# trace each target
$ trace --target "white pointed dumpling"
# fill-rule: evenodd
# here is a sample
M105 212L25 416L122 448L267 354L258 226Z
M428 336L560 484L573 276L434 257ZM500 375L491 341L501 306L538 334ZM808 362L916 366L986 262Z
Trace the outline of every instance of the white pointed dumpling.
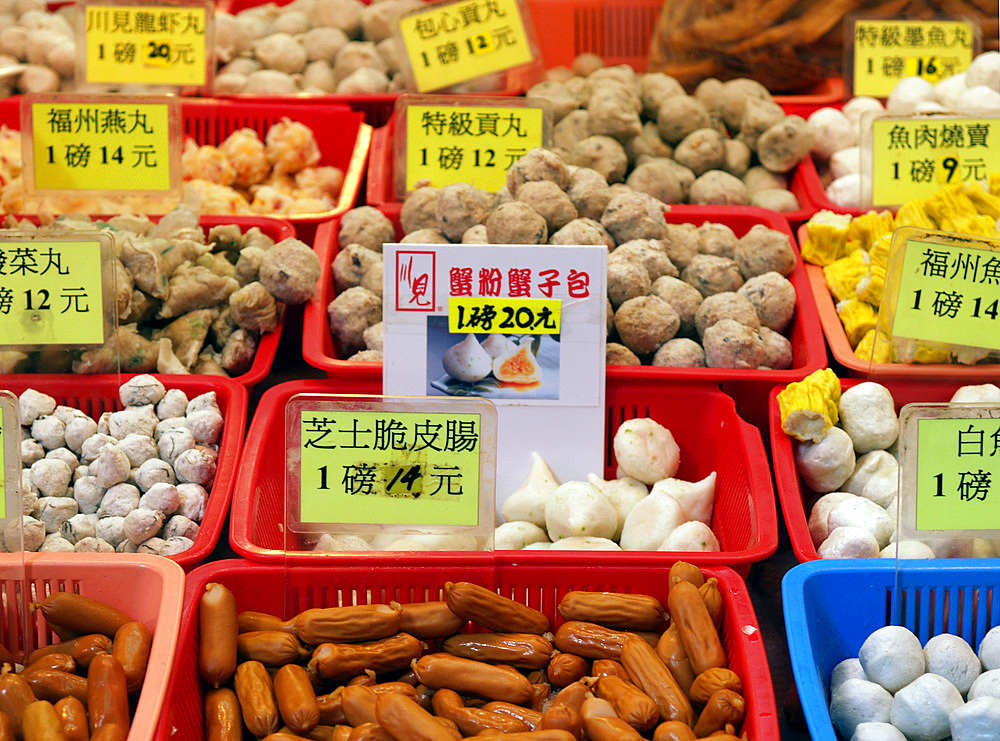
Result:
M672 531L664 540L658 550L665 551L719 552L721 547L714 533L708 525L697 520L691 520L680 525Z
M623 550L657 550L671 532L685 521L681 507L673 497L662 493L649 493L651 494L636 504L626 518L620 541Z
M674 475L678 469L680 455L679 448L671 432L651 418L637 418L623 422L615 433L613 444L615 456L621 470L630 476L646 484L651 484Z
M622 550L620 546L611 539L603 538L573 536L559 540L551 544L549 550L609 550L618 551Z
M692 482L674 478L670 478L659 481L653 485L652 492L660 492L671 495L680 505L686 519L699 521L707 525L711 524L714 502L716 478L716 472L713 472L700 481Z
M545 504L559 485L559 482L547 464L536 451L531 454L532 463L528 476L522 485L508 496L501 507L502 516L508 521L526 521L542 527L545 525Z
M494 533L494 549L499 550L521 550L534 543L548 542L548 537L544 529L533 523L524 521L508 521L496 527Z
M626 517L634 506L649 494L646 485L636 479L627 476L606 481L595 474L587 474L588 481L606 496L614 508L618 516L618 525L612 540L619 540Z
M583 481L572 481L559 485L545 504L545 521L550 540L555 542L563 538L575 536L599 538L610 538L614 533L617 526L617 515L609 500L590 483Z

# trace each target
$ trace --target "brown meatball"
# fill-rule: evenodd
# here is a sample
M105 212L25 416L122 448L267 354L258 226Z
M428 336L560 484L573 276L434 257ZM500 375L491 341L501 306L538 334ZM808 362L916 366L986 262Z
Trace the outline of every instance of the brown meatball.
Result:
M340 344L344 356L348 357L365 348L364 333L370 326L382 321L382 299L363 287L352 287L337 296L327 307L331 331Z
M701 345L689 338L673 338L658 349L652 360L652 366L681 367L705 367L705 352Z
M750 205L774 211L783 212L790 212L799 210L800 205L795 195L790 190L774 188L776 189L762 189L752 194Z
M722 164L722 169L738 178L742 178L749 168L752 157L752 152L748 146L739 140L733 139L727 139L723 142L725 153L724 160Z
M685 95L676 95L663 100L657 113L657 126L664 141L671 144L675 144L680 141L691 132L701 128L708 128L711 124L711 119L708 110L703 103L693 97Z
M685 223L677 224L667 223L667 235L662 241L664 249L672 261L680 270L684 270L691 261L699 252L701 242L697 229L693 224Z
M737 292L747 299L754 307L762 325L776 332L782 332L788 325L794 315L796 304L796 292L794 286L788 279L774 271L749 278Z
M764 342L758 332L732 319L724 319L708 328L703 339L707 367L752 369L757 368L762 364L764 357Z
M781 106L772 100L750 99L745 105L739 128L738 139L744 143L751 149L756 149L757 141L763 132L784 118L785 114Z
M635 190L650 195L664 203L682 203L685 198L684 188L669 160L665 158L653 158L645 161L634 169L626 180L626 184Z
M708 328L725 319L732 319L756 331L761 327L754 307L747 299L735 292L721 292L705 298L695 315L695 325L699 336L703 338Z
M593 134L609 136L623 142L639 134L642 129L638 108L633 106L633 100L622 89L614 87L603 87L596 90L589 98L586 105L589 115L589 125Z
M643 126L641 133L625 143L626 152L630 161L636 164L641 164L640 159L661 157L670 158L673 154L673 147L663 141L655 124L647 121Z
M676 95L686 95L683 86L672 76L658 72L642 74L639 78L640 96L643 107L643 115L649 119L656 119L660 107L665 100Z
M607 295L613 306L617 308L627 300L639 296L648 294L651 283L649 274L641 262L629 259L626 255L616 258L617 250L609 256L607 264Z
M749 194L746 187L740 179L722 170L709 170L701 175L692 183L689 193L689 202L693 204L741 205L749 205Z
M358 244L350 244L338 251L332 262L331 270L335 287L338 292L345 290L350 287L360 285L365 274L373 264L382 262L382 254Z
M717 108L729 130L738 130L747 102L753 99L768 101L772 99L770 92L760 82L747 78L738 78L724 82L716 100Z
M701 293L694 287L682 280L668 276L663 276L654 281L650 289L650 293L656 295L670 303L680 318L679 334L690 335L695 333L694 317L703 300Z
M570 153L572 165L591 168L597 171L610 183L621 182L625 175L628 165L628 157L621 143L611 137L600 135L592 135L578 142L574 145Z
M390 243L395 241L396 233L391 221L379 210L371 206L363 206L351 210L344 214L341 220L338 236L338 244L342 247L352 243L364 246L377 252L381 252L383 243Z
M664 248L664 240L655 240L639 239L629 241L618 246L611 255L618 259L628 259L643 265L647 272L651 281L655 281L662 276L678 276L679 272L677 268L671 261Z
M519 187L525 182L541 180L550 180L564 190L569 180L569 172L567 164L557 155L550 151L537 147L530 150L510 167L507 174L507 186L511 194L516 194Z
M312 297L320 274L320 261L314 250L299 240L290 237L274 245L262 255L259 276L259 280L275 299L287 304L297 304L304 303Z
M704 296L708 296L725 291L736 291L744 282L737 263L733 260L719 256L698 254L693 258L689 264L682 272L682 279L693 286Z
M764 357L760 366L778 370L791 368L794 362L792 345L789 340L781 334L766 327L761 327L760 333L764 346Z
M576 143L590 135L589 118L588 111L581 109L576 109L566 115L552 128L552 140L553 146L570 151Z
M768 169L777 172L787 172L793 169L799 161L811 151L815 137L815 133L811 126L800 116L790 115L769 128L758 138L756 151L761 164Z
M633 192L614 195L601 217L601 223L619 244L636 239L664 239L667 235L667 225L664 217L665 205L648 194Z
M584 167L576 167L572 172L567 190L567 194L577 210L579 216L599 220L612 196L608 183L602 174L590 168Z
M463 234L461 242L464 244L486 244L489 242L485 224L480 224L472 227Z
M447 244L451 242L438 228L421 228L406 234L399 242L406 244Z
M615 240L599 222L589 218L578 218L563 227L550 238L549 244L556 245L606 245L610 251L616 247Z
M619 343L611 342L606 344L606 365L640 365L641 361L630 349Z
M558 122L578 107L577 100L562 82L551 81L542 81L529 88L526 94L528 98L535 98L547 102L552 113L554 122Z
M408 195L403 203L400 215L400 221L405 234L423 228L437 228L436 201L440 194L440 189L432 186L423 186L415 190Z
M788 237L785 233L772 229L761 224L757 224L738 240L734 256L745 279L771 271L777 272L784 276L790 275L795 266L796 258Z
M708 171L721 168L725 162L726 150L724 137L714 128L700 128L687 135L677 145L674 152L674 159L679 163L690 169L697 176Z
M488 242L492 244L546 244L548 234L545 219L527 204L520 201L514 201L499 206L490 213L485 222Z
M546 225L549 233L554 233L578 216L577 210L569 196L557 185L549 181L535 181L523 184L517 194L516 199L527 204L545 219Z
M700 241L699 252L730 258L734 258L737 241L737 237L731 228L724 224L713 222L705 222L696 229Z
M674 337L680 323L678 315L668 303L656 296L647 295L630 299L621 305L615 313L615 326L622 342L639 356L650 356L663 344Z
M435 208L438 228L450 241L459 241L466 230L477 224L484 223L490 212L494 196L466 183L457 183L443 187L436 202Z

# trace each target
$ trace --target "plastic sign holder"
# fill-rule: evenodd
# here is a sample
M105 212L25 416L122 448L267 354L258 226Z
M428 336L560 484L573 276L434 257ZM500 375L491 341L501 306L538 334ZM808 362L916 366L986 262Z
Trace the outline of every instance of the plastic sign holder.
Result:
M86 0L77 6L77 48L82 51L77 55L76 78L89 86L100 85L115 87L124 85L165 86L176 92L194 92L211 89L214 72L214 4L206 0L186 0L151 2L132 0Z
M491 550L493 541L497 428L495 407L488 401L349 395L299 394L289 399L285 411L286 462L285 507L286 551L302 548L297 541L318 539L321 535L350 536L395 541L414 534L472 535L480 550Z
M21 111L22 148L26 203L45 197L71 196L120 199L127 209L165 212L181 198L181 124L179 99L171 95L149 96L49 94L22 96Z
M505 184L507 171L514 162L533 148L547 146L551 137L552 117L549 105L539 99L516 97L402 95L397 101L394 110L395 129L394 144L394 192L396 200L403 201L408 194L424 183L439 187L461 182L492 192L499 191Z
M875 207L894 207L911 200L929 197L945 186L974 183L1000 170L1000 116L995 109L975 112L919 114L903 116L880 113L866 113L861 120L861 203Z
M844 45L845 56L844 69L851 73L845 76L854 96L888 97L901 78L917 75L934 83L965 70L979 51L981 44L981 32L979 22L974 19L916 19L898 20L853 14L846 17L843 38L853 39L853 43Z
M886 265L885 283L877 321L872 360L893 353L899 362L932 363L957 361L967 365L1000 360L1000 240L980 238L912 227L902 227L893 233ZM876 381L878 363L870 362L869 377Z
M23 521L20 489L22 468L20 453L21 432L18 399L12 392L3 389L0 380L0 492L3 496L0 500L0 535L3 539L5 553L0 553L0 578L5 582L14 582L21 585L21 595L25 595L25 554L23 544ZM20 618L20 634L22 638L28 635L28 610L13 610ZM22 658L24 646L6 646L16 658ZM20 602L22 596L7 594L5 599Z
M489 76L521 68L541 67L539 46L526 2L519 0L445 0L411 12L400 18L393 35L404 50L407 63L403 68L409 89L419 92L446 91L460 84L482 79L489 80ZM501 88L498 79L497 84L479 86L478 93Z

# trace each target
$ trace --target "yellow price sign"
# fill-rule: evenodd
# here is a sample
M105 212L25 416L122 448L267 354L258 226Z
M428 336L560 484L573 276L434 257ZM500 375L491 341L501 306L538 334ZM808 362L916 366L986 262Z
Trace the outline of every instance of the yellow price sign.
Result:
M211 36L214 11L206 1L181 4L119 4L88 3L84 10L85 47L83 76L87 82L101 84L135 84L203 87L207 85L212 60Z
M543 109L519 106L495 107L487 106L411 105L406 108L406 188L413 191L419 181L426 181L438 187L461 182L494 192L500 190L506 182L507 169L532 148L544 145L544 114Z
M872 123L872 146L873 158L872 201L875 206L890 206L930 196L943 185L979 181L1000 168L1000 122L998 118L961 118L945 117L877 117Z
M425 10L416 11L399 19L399 29L418 93L437 90L480 77L531 63L534 57L518 0L460 0L449 3L435 3Z
M482 332L512 334L547 334L558 335L561 331L561 301L556 299L507 298L497 297L460 297L450 296L449 300L448 329L450 333Z
M479 414L461 413L339 410L323 411L303 409L299 414L301 470L300 479L300 522L307 525L318 523L475 526L479 523L480 442L481 422Z
M109 237L95 235L90 238L75 240L0 241L0 344L16 346L63 345L98 345L104 342L108 325L105 308L113 292L105 266L112 259Z
M920 76L933 83L963 71L970 65L975 53L979 26L971 22L955 20L911 20L855 19L853 29L853 94L887 98L899 80L907 76Z
M26 130L32 135L24 140L25 159L29 161L30 190L122 191L164 194L179 187L179 105L176 99L164 97L155 103L128 97L110 102L107 96L85 102L81 96L47 96L48 99L26 98L23 104L28 109Z

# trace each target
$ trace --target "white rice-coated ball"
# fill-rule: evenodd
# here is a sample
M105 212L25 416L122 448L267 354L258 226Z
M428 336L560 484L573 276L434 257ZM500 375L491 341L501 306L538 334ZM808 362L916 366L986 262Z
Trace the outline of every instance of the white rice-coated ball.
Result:
M813 544L817 547L829 537L830 532L828 524L829 513L834 506L855 496L845 491L837 491L825 494L815 502L810 512L808 526Z
M466 533L413 533L406 535L407 539L425 546L427 550L441 551L445 550L464 551L470 551L479 549L474 535Z
M157 453L160 458L173 465L180 454L195 447L197 443L193 433L188 428L178 428L164 431L157 443Z
M98 428L98 434L110 435L109 422L111 412L104 412L97 418Z
M136 509L126 515L123 524L123 532L128 539L137 545L142 543L157 534L162 527L164 520L162 513L147 509Z
M188 429L187 426L186 418L182 416L178 417L172 417L161 419L157 426L156 430L154 434L154 439L158 440L168 431L179 428Z
M126 538L115 547L115 552L120 553L137 553L139 546ZM159 540L163 539L156 539Z
M825 160L835 152L857 144L856 132L851 121L844 115L842 111L832 107L824 107L818 109L808 116L807 123L815 130L815 135L812 152Z
M891 471L880 471L871 477L866 483L861 492L862 497L871 501L884 509L888 507L897 497L898 489L898 473Z
M146 554L158 555L162 555L162 551L166 541L157 536L153 536L138 544L135 544L136 548L134 552Z
M861 209L861 193L862 181L860 173L849 173L835 179L827 186L825 191L827 199L836 205L844 208Z
M30 469L22 469L19 490L20 490L22 514L31 514L35 509L39 495L38 488L32 483Z
M89 537L96 536L97 530L95 519L99 522L99 518L95 518L83 513L78 513L69 518L60 528L60 535L68 541L73 544L84 538Z
M83 465L77 465L73 472L73 481L74 483L81 478L90 476L89 466Z
M612 539L616 541L620 539L626 517L634 506L648 495L649 491L644 483L630 477L618 478L610 480L603 480L595 474L588 474L588 481L606 496L616 511L618 522L617 527Z
M34 421L40 417L50 415L54 412L57 405L54 397L30 388L20 394L18 398L20 421L23 426L31 426Z
M544 529L533 523L524 521L514 521L503 523L494 529L494 549L499 550L521 550L531 543L548 541L548 537Z
M65 424L67 424L75 418L80 417L89 419L85 413L80 410L70 406L61 404L56 406L56 407L52 414L61 420Z
M189 401L185 392L179 389L167 389L155 408L157 417L161 420L173 417L183 417L185 413Z
M148 460L157 457L157 446L154 440L150 436L133 433L128 435L117 443L117 447L123 451L128 458L131 467L136 468L140 466Z
M44 458L33 463L30 469L32 482L43 496L48 497L52 496L59 497L65 495L72 479L72 470L63 460Z
M843 391L838 406L841 427L851 436L856 453L862 454L875 450L884 450L894 443L898 435L898 421L891 392L883 385L872 382L862 382Z
M616 432L613 441L614 453L619 466L631 477L648 485L672 476L676 473L680 460L680 450L671 432L655 420L648 418L637 418L623 422Z
M59 419L53 415L46 415L35 420L31 425L31 436L39 442L48 450L65 446L65 424Z
M934 636L924 645L924 652L927 672L937 674L949 680L963 696L967 694L973 682L979 675L982 669L979 659L967 641L959 636L945 633Z
M59 460L67 464L73 473L79 465L79 458L69 448L65 447L52 449L46 453L45 458Z
M370 544L363 538L356 535L323 533L319 538L313 548L314 551L330 552L341 551L367 551L371 550Z
M110 445L114 446L118 440L106 434L98 432L86 439L81 446L80 454L81 462L88 464L96 460L105 446Z
M100 518L95 528L95 536L103 540L116 547L126 538L124 531L124 517L120 516Z
M956 390L949 401L949 403L1000 403L1000 386L990 383L975 385L964 385Z
M919 541L907 540L897 542L893 542L884 547L879 554L879 558L895 558L915 560L935 558L935 553L930 547Z
M548 550L606 550L619 551L623 549L611 539L605 538L572 536L549 544Z
M218 443L224 424L224 419L221 413L216 409L202 409L186 415L186 425L192 432L197 442L210 445Z
M696 520L692 520L681 524L669 533L658 550L667 551L720 552L722 547L709 525Z
M1000 92L1000 52L994 51L987 51L976 56L965 71L965 85L970 88L982 85L987 86L994 90Z
M167 540L176 537L184 537L193 541L197 538L200 528L198 524L186 517L179 515L174 515L168 520L164 526L162 536Z
M819 557L824 559L835 558L874 558L878 556L879 546L874 536L866 529L854 527L840 527L830 532L829 536L817 549Z
M177 513L185 516L197 522L201 522L204 516L206 502L208 497L207 490L202 486L198 484L188 483L179 483L177 487L179 502Z
M550 540L554 542L567 537L576 536L609 538L614 534L617 527L617 515L612 505L604 495L588 482L582 481L572 481L562 484L554 490L545 505L545 521Z
M916 104L914 111L915 114L937 113L945 111L945 107L936 101L921 101Z
M860 175L861 169L861 149L857 146L852 146L840 150L831 154L829 162L829 170L833 180L851 174Z
M431 550L426 545L417 542L409 538L398 538L392 541L381 550L388 551L427 551Z
M919 102L929 100L935 100L933 85L928 81L920 77L913 76L900 79L891 92L886 102L886 111L892 114L904 115L914 113L916 107Z
M74 452L80 455L84 441L97 433L97 423L92 419L84 415L80 415L74 417L65 423L65 430L64 434L66 446Z
M216 392L210 391L198 395L190 399L185 409L185 415L190 415L201 411L210 410L221 414Z
M52 533L59 532L63 524L78 513L78 503L72 497L50 496L39 499L37 510L35 516L45 525L46 533Z
M906 737L897 729L889 723L877 722L867 722L858 724L850 741L906 741Z
M74 545L74 552L97 553L113 553L116 549L109 543L96 537L88 537L80 540Z
M44 458L46 454L44 447L37 441L31 438L21 440L20 447L20 453L22 466L30 467L35 462Z
M39 549L46 536L45 526L42 522L29 515L23 515L21 523L17 522L16 518L8 518L3 533L4 544L7 552L16 552L21 550L21 533L23 529L23 551L34 552Z
M657 550L671 532L685 521L683 511L678 503L668 494L651 494L636 504L626 518L620 541L623 550Z
M178 455L174 463L177 480L182 483L195 483L206 487L210 485L214 479L217 469L217 457L204 448L197 447L185 451Z
M845 737L850 738L858 724L865 722L888 722L893 701L892 695L881 686L865 679L851 678L841 683L831 695L830 706L830 717L835 728Z
M985 670L989 670L1000 669L1000 626L996 626L989 630L983 638L977 650L977 654Z
M180 497L176 486L166 482L158 482L152 486L140 497L138 507L155 510L166 516L175 513L180 504Z
M860 662L855 656L841 661L835 666L831 673L830 688L831 693L845 681L852 678L868 679Z
M101 517L119 516L124 517L139 507L140 492L133 484L121 483L108 488L96 513Z
M154 407L150 405L130 407L123 410L110 413L108 420L108 433L120 440L133 433L144 435L148 437L153 437L159 420L156 416Z
M867 677L890 692L895 693L903 687L909 684L926 672L926 660L918 637L906 627L890 625L879 629L870 634L860 648L858 657Z
M175 536L165 539L160 548L159 555L167 557L177 555L186 551L193 547L195 541L190 538L183 536Z
M992 88L985 85L979 85L967 88L959 94L955 102L955 110L962 112L973 112L983 110L995 111L1000 108L1000 93Z
M987 671L983 671L973 682L967 694L967 699L972 700L978 697L988 696L1000 699L1000 669L994 669Z
M981 741L1000 738L1000 699L992 697L981 697L970 701L952 711L948 718L952 741Z
M80 507L80 511L87 514L96 513L105 493L106 489L100 486L95 476L86 476L74 482L73 489L73 495Z
M908 741L940 741L950 735L949 717L952 712L963 705L963 699L958 690L946 679L936 674L924 673L895 693L890 714L890 722L894 725L907 737Z
M157 458L153 458L146 461L132 472L132 478L141 491L148 491L155 483L163 483L176 484L177 480L173 468L163 460Z
M853 442L847 432L838 427L830 427L820 442L804 441L795 441L794 454L798 471L809 488L818 493L832 492L839 489L848 479L855 467L855 454Z
M898 462L891 454L883 450L876 450L864 454L856 458L855 468L850 477L841 488L860 497L865 485L872 476L883 471L891 472L895 475L898 471Z
M128 380L119 387L119 398L124 407L142 406L151 404L155 405L163 398L166 392L165 386L156 376L149 374L140 374Z
M74 552L74 543L68 540L57 533L47 535L39 549L39 552L57 553Z

